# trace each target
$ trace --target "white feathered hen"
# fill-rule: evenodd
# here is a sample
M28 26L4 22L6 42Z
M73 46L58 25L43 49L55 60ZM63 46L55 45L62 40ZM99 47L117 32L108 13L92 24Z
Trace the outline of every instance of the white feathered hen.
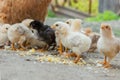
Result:
M56 27L56 30L60 33L60 37L62 44L65 48L71 49L77 56L74 62L77 63L79 61L80 57L80 55L84 52L86 52L90 47L91 43L91 39L85 35L81 33L77 32L74 32L70 31L69 25L63 22L55 22L57 23L53 24L53 27Z
M0 31L0 46L2 47L8 42L9 42L7 34L8 30L10 27L10 25L8 24L3 24L2 26L1 24Z

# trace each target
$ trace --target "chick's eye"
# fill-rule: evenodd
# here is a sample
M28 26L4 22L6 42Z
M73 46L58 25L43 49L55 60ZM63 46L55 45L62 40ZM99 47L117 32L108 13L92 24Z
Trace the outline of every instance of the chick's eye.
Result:
M69 22L65 22L68 24L69 24Z
M57 23L56 26L59 26Z
M33 29L32 31L31 29L32 33L34 33Z
M8 28L5 29L8 30Z
M106 29L110 28L108 27L110 26L106 26Z

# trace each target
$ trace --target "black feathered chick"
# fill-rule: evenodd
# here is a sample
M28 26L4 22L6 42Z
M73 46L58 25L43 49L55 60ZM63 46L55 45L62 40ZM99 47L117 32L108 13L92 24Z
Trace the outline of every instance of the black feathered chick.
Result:
M56 44L55 41L55 31L52 29L51 29L49 25L45 25L41 22L37 20L35 20L30 23L31 28L36 29L38 32L38 36L42 38L44 42L45 41L48 45L49 46L51 46L53 43L55 45Z

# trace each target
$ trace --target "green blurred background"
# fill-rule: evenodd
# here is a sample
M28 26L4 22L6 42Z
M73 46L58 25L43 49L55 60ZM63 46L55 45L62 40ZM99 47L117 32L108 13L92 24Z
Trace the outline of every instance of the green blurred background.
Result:
M86 21L95 21L99 22L104 21L116 20L120 19L119 13L120 11L119 9L120 5L120 0L52 0L51 6L53 7L51 8L49 8L48 13L48 17L53 17L51 18L58 17L59 17L53 8L57 8L57 4L58 5L62 7L66 7L70 9L74 9L74 10L82 12L91 16L89 17L82 18ZM75 18L77 17L74 17L74 14L73 17ZM70 13L65 13L68 14ZM61 16L64 17L66 16Z

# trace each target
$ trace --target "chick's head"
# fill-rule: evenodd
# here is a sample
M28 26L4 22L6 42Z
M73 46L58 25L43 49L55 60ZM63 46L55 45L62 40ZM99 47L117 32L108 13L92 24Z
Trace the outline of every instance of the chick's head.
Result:
M109 36L107 37L112 36L112 29L110 25L108 24L101 24L100 31L100 33L104 36Z
M24 19L21 23L28 27L29 28L30 28L29 24L33 21L35 20L32 19Z
M68 26L69 25L63 22L57 22L55 23L50 27L55 30L60 30L64 27Z
M74 19L69 19L64 22L67 23L70 27Z
M88 27L89 28L85 28L85 30L84 30L86 35L88 36L92 33L93 33L92 29Z
M81 19L76 19L72 21L71 28L73 31L80 31L81 27L82 21Z
M30 27L37 30L39 30L45 25L43 23L37 20L35 20L30 23Z
M62 34L66 34L67 33L69 29L69 25L63 22L57 22L50 27L52 28L56 31Z
M19 33L17 34L23 35L25 31L24 30L22 25L18 23L15 24L11 26L14 27L14 31L17 33L15 34Z
M11 25L7 24L3 24L0 29L1 29L2 34L3 33L7 33L7 32Z

